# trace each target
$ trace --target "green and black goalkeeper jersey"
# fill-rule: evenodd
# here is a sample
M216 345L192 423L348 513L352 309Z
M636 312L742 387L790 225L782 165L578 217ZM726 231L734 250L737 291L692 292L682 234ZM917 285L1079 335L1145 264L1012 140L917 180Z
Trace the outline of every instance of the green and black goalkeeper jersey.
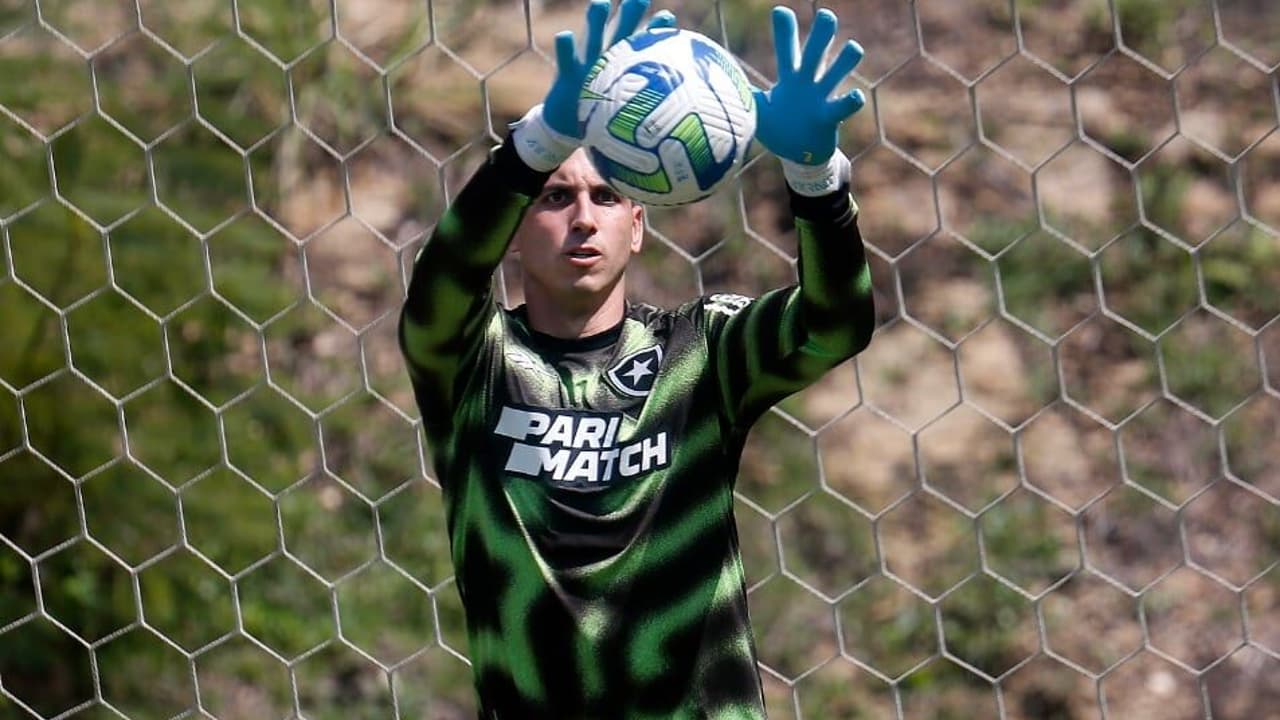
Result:
M873 327L870 279L848 189L824 198L791 197L800 243L800 284L753 299L724 294L700 298L671 311L629 303L623 321L610 331L577 341L534 333L521 310L502 310L491 295L491 277L525 211L548 177L522 165L509 139L472 178L440 221L416 264L401 324L401 338L445 503L456 579L465 610L481 718L494 719L764 718L761 688L748 618L744 576L732 512L734 483L747 431L762 412L866 346Z

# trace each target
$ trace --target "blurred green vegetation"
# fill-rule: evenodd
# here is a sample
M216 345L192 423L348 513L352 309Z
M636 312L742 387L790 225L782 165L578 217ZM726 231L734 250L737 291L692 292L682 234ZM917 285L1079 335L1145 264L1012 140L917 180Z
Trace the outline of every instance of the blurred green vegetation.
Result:
M390 718L393 688L404 717L473 717L469 667L440 643L465 654L461 607L453 583L439 492L427 481L402 398L375 396L363 383L380 358L347 352L364 341L307 300L308 283L336 270L302 266L302 245L280 230L317 224L321 206L288 207L317 190L336 160L290 122L290 97L299 122L341 153L386 130L380 79L344 50L314 52L290 70L253 49L257 42L288 64L330 36L327 2L241 2L246 39L229 35L226 14L173 15L178 50L191 55L219 37L189 68L137 38L95 61L105 110L147 147L93 111L86 63L42 31L25 29L0 45L0 103L51 141L0 113L0 306L5 331L0 356L0 391L0 574L0 671L6 689L47 717L63 713L96 695L89 652L68 631L92 642L104 698L135 717L170 717L194 706L194 676L206 708L227 718L259 707L278 717L293 711L292 662L300 708L313 718ZM871 717L851 686L886 705L889 686L838 656L841 652L898 682L904 705L925 717L980 717L991 698L991 684L938 656L945 651L991 676L1005 672L1038 647L1027 597L978 572L934 606L883 575L874 522L820 486L814 436L772 412L756 424L744 455L738 490L762 509L742 524L761 659L793 677L820 666L798 689L807 717ZM1030 224L978 220L968 240L995 256L1006 311L1056 341L1096 309L1097 296L1144 331L1158 335L1169 392L1216 417L1251 397L1261 381L1247 334L1197 307L1201 279L1209 304L1256 329L1280 312L1264 289L1280 286L1280 255L1274 234L1243 222L1191 252L1139 225L1093 256ZM674 304L701 279L708 291L760 292L794 277L777 171L765 168L743 182L746 208L729 192L695 208L654 213L651 222L672 244L651 241L636 268L642 297ZM991 570L1030 593L1042 592L1078 565L1073 538L1045 531L1066 517L1047 503L1011 496L975 518ZM764 69L769 67L768 2L751 1L682 15ZM1136 186L1148 221L1172 235L1187 230L1185 203L1198 168L1161 165ZM1225 426L1231 469L1263 487L1276 425L1241 413ZM1139 49L1164 46L1184 1L1116 0L1126 42ZM430 225L442 192L415 184L408 220ZM459 2L440 10L442 29L464 26L486 3ZM1126 361L1099 342L1092 371L1120 373ZM33 16L9 4L0 9L0 36ZM1275 548L1280 522L1268 515L1257 541ZM944 528L911 525L922 549ZM387 45L401 56L416 42L407 30ZM777 223L747 232L742 214ZM26 717L0 698L0 718ZM753 232L766 234L779 252L761 248ZM58 622L36 615L37 583L46 612ZM1086 249L1111 240L1072 237Z
M0 228L6 248L0 291L7 342L0 343L0 378L21 393L21 410L6 390L0 415L0 535L37 558L45 610L95 647L104 698L136 717L169 717L194 706L192 662L210 704L225 696L224 717L252 714L254 692L301 654L319 647L329 666L298 666L298 692L305 711L317 718L390 717L389 681L402 688L402 707L444 718L472 714L469 668L438 645L437 635L465 653L460 613L451 583L429 593L451 575L439 493L424 480L413 428L384 401L362 391L311 411L269 386L261 356L264 336L299 351L335 325L324 313L280 314L304 300L299 288L280 277L298 247L270 224L250 214L244 150L284 123L283 76L243 43L232 41L193 65L202 117L242 148L236 150L190 116L152 149L152 179L142 147L98 114L86 116L46 145L10 118L0 116ZM35 584L28 560L0 544L0 625L23 621L0 638L0 672L5 688L46 716L57 715L94 696L87 652L52 622L35 616ZM58 81L69 67L35 46L33 52L0 55L0 74L36 81L0 84L0 103L32 123L48 108L76 101L76 86ZM138 101L189 107L186 74L138 87L146 72L110 76L136 104L103 102L130 131L148 123ZM255 8L246 18L293 52L305 43L292 2ZM291 149L261 171L273 179L313 160L314 146ZM344 638L389 666L408 661L393 677L343 646ZM289 384L298 397L324 396L312 377L298 376ZM311 64L306 72L354 87L356 79ZM0 717L25 717L8 700L0 700ZM49 195L54 181L60 193L85 219ZM280 658L239 638L238 626ZM328 98L328 87L304 90L303 97ZM341 488L333 474L339 472L362 496ZM167 211L149 201L154 186ZM387 563L375 559L380 535ZM24 439L42 456L18 448ZM283 548L310 568L277 553Z
M1116 0L1115 11L1125 45L1141 53L1169 70L1176 70L1186 58L1186 48L1194 42L1202 43L1206 48L1215 38L1208 5L1198 0Z

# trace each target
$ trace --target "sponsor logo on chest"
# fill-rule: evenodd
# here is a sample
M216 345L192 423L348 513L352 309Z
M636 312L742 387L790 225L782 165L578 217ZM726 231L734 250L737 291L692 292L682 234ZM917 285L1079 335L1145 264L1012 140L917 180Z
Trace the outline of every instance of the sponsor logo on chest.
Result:
M623 414L504 406L494 431L494 436L512 440L504 467L506 472L572 486L590 486L638 476L666 467L670 460L669 434L665 431L619 443L619 438L623 423Z

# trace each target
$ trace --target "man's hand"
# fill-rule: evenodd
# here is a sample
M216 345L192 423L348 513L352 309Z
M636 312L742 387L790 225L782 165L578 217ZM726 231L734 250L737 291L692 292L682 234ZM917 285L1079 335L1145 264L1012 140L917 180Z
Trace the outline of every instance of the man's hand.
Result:
M579 54L573 31L562 31L555 36L555 48L557 72L551 88L543 104L543 116L551 129L563 135L581 139L578 126L577 103L587 74L604 50L636 32L640 21L650 5L650 0L623 0L620 6L616 27L608 45L603 44L605 27L610 11L610 0L593 0L589 5L586 16L587 23L585 44ZM675 15L665 10L655 14L647 28L672 27L675 23Z
M838 126L864 106L866 98L860 89L833 99L828 97L853 70L863 57L863 49L852 39L846 42L833 62L819 78L819 68L835 34L837 23L837 16L828 9L819 10L804 47L799 66L794 63L798 48L796 16L789 8L778 6L773 9L772 18L778 77L776 84L767 91L755 89L758 122L756 137L765 148L782 159L803 165L820 166L827 164L835 152L838 138Z
M562 31L555 36L555 48L557 71L551 87L543 103L533 108L512 127L517 153L530 168L549 173L577 148L581 140L577 114L577 106L585 78L605 48L633 34L650 4L650 0L623 0L620 6L616 27L607 46L603 40L611 4L610 0L592 0L586 12L587 24L585 42L579 54L573 31ZM648 24L649 29L675 26L674 14L664 10L655 14Z

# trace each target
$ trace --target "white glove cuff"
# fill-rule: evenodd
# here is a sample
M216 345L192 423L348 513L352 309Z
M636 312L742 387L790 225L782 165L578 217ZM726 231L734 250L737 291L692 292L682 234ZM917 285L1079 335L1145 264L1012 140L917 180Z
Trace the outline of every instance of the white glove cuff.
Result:
M805 196L816 197L832 193L839 189L841 185L849 181L851 163L847 157L837 148L830 159L823 165L807 165L780 158L787 183L796 193Z
M541 172L550 172L560 165L581 144L576 139L556 132L544 120L542 111L543 106L539 104L530 109L523 118L511 125L516 150L522 161L532 169Z

